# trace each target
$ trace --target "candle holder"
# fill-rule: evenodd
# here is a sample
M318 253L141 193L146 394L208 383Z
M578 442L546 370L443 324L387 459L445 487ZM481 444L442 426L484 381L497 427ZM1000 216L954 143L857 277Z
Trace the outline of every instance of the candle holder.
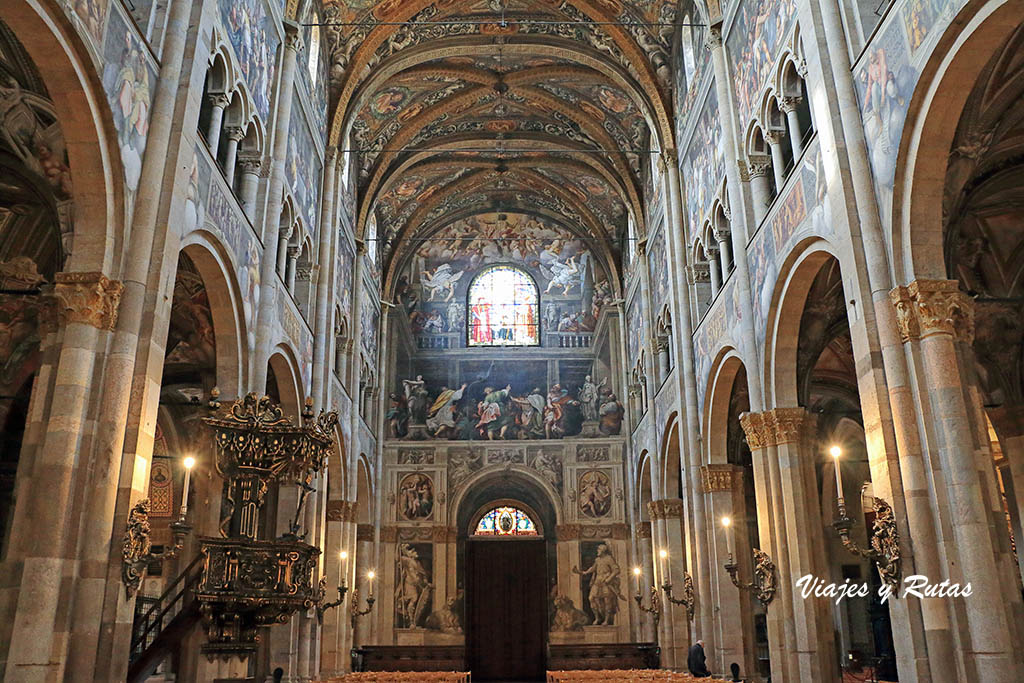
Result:
M359 609L359 591L356 587L352 592L351 611L351 622L353 633L355 630L358 618L367 615L372 611L375 601L375 599L372 594L366 598L366 609Z
M650 606L648 607L643 605L643 596L639 591L634 595L634 599L641 611L652 615L656 630L660 621L661 611L661 607L658 598L658 591L656 587L652 585L650 591Z
M724 567L729 574L732 582L739 589L753 592L759 601L766 609L774 597L776 590L776 567L767 553L755 548L753 552L755 561L754 580L750 583L740 582L737 577L738 565L734 562L731 552Z
M183 546L185 538L193 528L185 522L184 507L178 520L170 524L173 541L171 546L158 553L153 553L150 537L151 530L148 518L150 511L150 502L147 498L139 501L130 511L123 539L122 552L122 581L125 585L126 596L129 600L138 590L147 567L152 562L172 558L177 555Z
M672 591L673 587L671 583L667 582L663 584L662 589L670 603L677 605L685 605L688 619L690 621L694 620L695 600L693 582L689 573L684 571L683 577L683 592L682 597L678 599L674 597Z
M890 505L880 498L872 497L875 516L869 540L870 548L861 548L850 538L849 533L855 523L848 517L844 499L840 498L838 502L839 517L832 524L839 534L842 544L850 553L868 559L874 563L881 579L890 589L890 595L898 596L898 587L901 580L902 565L898 531L893 511Z
M326 611L333 608L338 607L343 604L347 588L343 581L337 588L338 592L338 599L330 602L326 602L326 593L327 577L321 577L317 591L316 596L315 606L318 623L323 625L323 616Z

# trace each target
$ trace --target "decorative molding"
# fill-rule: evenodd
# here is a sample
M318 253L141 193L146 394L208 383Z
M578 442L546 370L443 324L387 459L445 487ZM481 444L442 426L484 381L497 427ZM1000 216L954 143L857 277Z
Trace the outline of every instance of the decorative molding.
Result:
M706 493L721 492L729 492L739 487L742 482L742 470L735 465L727 464L709 464L700 467L700 475L702 492Z
M558 541L566 541L577 540L580 538L581 530L581 525L577 524L564 524L556 526L556 534Z
M86 324L101 330L112 330L116 324L118 307L123 289L122 283L110 279L98 272L72 273L62 272L55 275L56 284L53 295L56 299L58 316L61 324L76 323Z
M400 448L398 452L398 464L433 464L435 460L434 448Z
M595 446L593 447L583 447L578 449L576 459L577 462L602 462L610 460L610 452L608 446Z
M653 500L648 503L648 513L652 520L665 519L682 519L684 510L683 501L677 498Z
M394 525L386 525L381 527L380 532L380 539L382 543L392 543L397 542L399 533L398 527ZM429 527L428 529L428 538L429 536Z

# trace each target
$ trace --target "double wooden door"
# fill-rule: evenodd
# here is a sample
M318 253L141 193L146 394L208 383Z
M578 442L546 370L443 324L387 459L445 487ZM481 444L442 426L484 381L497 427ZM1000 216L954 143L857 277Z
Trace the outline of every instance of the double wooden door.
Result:
M468 664L474 681L544 681L545 675L547 632L547 590L545 542L541 539L495 540L469 539L466 550L466 635Z

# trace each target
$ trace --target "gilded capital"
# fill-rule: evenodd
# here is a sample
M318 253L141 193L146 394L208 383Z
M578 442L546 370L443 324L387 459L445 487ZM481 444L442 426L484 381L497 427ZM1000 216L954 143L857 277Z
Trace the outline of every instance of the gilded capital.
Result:
M732 464L709 464L700 467L701 488L703 493L724 492L730 492L742 482L741 470Z
M909 299L921 338L936 334L948 334L960 341L972 343L974 335L974 302L969 296L960 290L958 281L952 280L931 280L917 279L904 288L898 288L889 294L897 307L897 315L900 316L900 302Z
M889 295L894 307L896 315L896 321L902 342L905 344L920 338L920 327L914 309L914 305L911 299L910 294L906 287L900 286L890 291Z
M778 408L764 412L767 428L772 430L774 435L774 443L778 445L797 442L801 441L807 429L812 428L816 418L801 407L793 408Z
M111 280L99 272L71 273L56 273L53 295L56 301L58 316L61 324L74 323L81 323L103 330L112 330L116 324L118 308L123 287L121 282Z
M757 413L747 412L740 415L739 420L745 434L748 445L752 451L761 449L775 445L774 436L774 432L767 427L764 413Z
M676 498L666 499L653 500L648 503L648 508L649 514L652 520L661 519L675 519L682 518L683 514L683 500Z

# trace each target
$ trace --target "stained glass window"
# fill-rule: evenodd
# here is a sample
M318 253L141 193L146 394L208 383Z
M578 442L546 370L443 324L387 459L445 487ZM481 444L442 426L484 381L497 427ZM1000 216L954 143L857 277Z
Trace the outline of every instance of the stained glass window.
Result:
M470 286L468 300L468 345L473 346L526 346L539 344L538 305L539 294L536 285L530 276L522 270L510 266L498 265L486 269L477 275Z
M518 508L506 505L497 507L486 513L480 520L473 535L498 536L525 535L536 536L537 532L536 526L527 514Z

